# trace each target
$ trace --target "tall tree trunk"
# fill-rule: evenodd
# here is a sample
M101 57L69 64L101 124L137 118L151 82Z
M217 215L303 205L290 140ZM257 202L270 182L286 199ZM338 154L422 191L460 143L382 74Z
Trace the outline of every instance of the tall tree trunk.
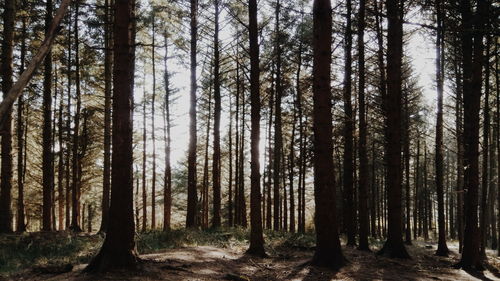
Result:
M210 136L211 120L212 92L212 88L210 85L208 92L209 92L208 99L208 111L207 118L205 146L204 161L203 171L202 188L202 208L201 225L204 229L208 229L208 216L209 212L208 208L209 204L208 205L209 173L209 148ZM212 79L212 69L211 67L209 81L213 80Z
M267 204L266 229L272 229L272 210L273 212L272 205L273 203L271 194L271 186L273 177L272 173L273 165L273 155L272 132L273 119L274 107L274 102L275 88L274 86L275 80L272 74L271 75L272 84L271 87L269 101L268 139L268 153L269 161L267 171L268 178L266 187L267 191Z
M345 53L344 70L343 93L344 110L343 129L343 142L344 146L343 163L343 169L342 180L343 186L342 190L343 194L343 222L347 237L347 246L356 246L354 218L355 218L354 207L354 200L353 196L354 192L353 183L353 122L354 122L351 97L352 93L352 52L352 14L352 0L347 0L346 4L347 12L346 17L347 15L344 43Z
M197 80L196 76L197 60L197 24L198 0L190 0L190 26L191 30L190 49L190 81L190 108L189 112L190 120L190 134L188 152L188 193L186 223L186 228L192 228L197 226L196 218L197 216L197 206L198 198L197 200L196 158L197 136L196 125L197 127L196 106L196 99Z
M110 171L111 159L111 108L112 64L112 57L113 55L111 49L111 17L110 0L105 0L105 8L104 12L105 14L104 55L104 93L105 97L104 104L104 141L103 172L103 190L101 214L101 221L100 232L106 232L109 219L110 182L111 170Z
M455 101L455 113L456 117L455 122L457 150L456 173L457 213L456 217L459 247L459 252L462 252L463 240L463 229L464 225L463 210L464 180L463 176L464 172L463 159L464 155L463 151L464 147L463 140L463 122L462 105L463 101L462 86L462 76L458 53L459 45L458 39L455 43L454 54L456 59L453 64L456 88L455 90L456 94Z
M485 78L484 79L485 87L484 94L485 92L483 114L483 144L482 175L481 189L482 193L481 195L480 218L480 252L481 258L486 259L486 254L487 232L489 225L489 215L488 217L489 207L487 206L488 200L488 196L492 196L488 191L491 174L490 176L488 163L490 155L489 153L490 145L490 103L489 105L490 85L489 81L490 75L490 66L489 62L490 50L490 38L488 35L486 49L486 55L484 65Z
M63 133L64 132L63 125L64 92L65 91L61 91L59 103L58 116L58 142L59 146L58 167L58 220L59 227L58 230L61 231L65 228L64 224L64 220L65 212L64 214L65 201L64 178L64 165L65 151Z
M420 193L421 193L420 188L420 138L417 138L417 153L415 157L414 183L414 197L413 220L413 236L416 240L418 235L419 237L421 233L420 222L420 200L421 202Z
M331 91L330 87L331 77L331 63L332 19L331 2L327 0L315 0L313 6L313 55L313 94L314 108L313 112L314 120L313 126L314 130L314 178L315 208L316 250L312 261L314 265L336 268L341 267L345 262L341 249L336 220L336 203L334 182L333 147L331 101Z
M79 162L79 139L81 104L81 96L80 73L79 48L79 28L78 24L79 8L79 2L77 1L75 5L75 19L74 23L75 41L75 60L76 66L75 73L76 95L76 110L74 118L74 123L72 155L72 216L70 229L75 232L81 232L82 230L80 226L80 192L79 179L80 175Z
M147 151L147 139L146 116L146 98L145 83L146 81L144 76L144 82L143 105L143 122L142 127L143 131L142 138L143 145L142 158L142 232L145 232L147 229L147 178L146 173L147 159L146 149Z
M233 181L233 105L231 95L229 95L229 123L228 140L229 138L228 153L229 168L228 191L228 206L227 204L228 212L228 217L227 224L230 228L234 226L233 203L233 186L234 188Z
M215 12L215 19L214 42L214 129L212 173L213 195L213 210L212 227L217 228L221 226L221 185L220 181L221 177L221 163L220 140L220 129L221 107L220 78L220 65L219 42L219 16L220 12L219 7L219 0L214 0Z
M358 91L359 115L359 138L358 142L359 164L359 221L359 244L358 249L366 251L369 250L368 238L369 232L368 209L368 161L366 144L367 140L366 110L365 91L365 60L364 56L365 52L364 38L365 20L365 0L360 0L358 15L358 57L359 79Z
M404 114L403 131L404 135L403 146L403 156L405 175L404 183L405 187L405 242L408 246L412 244L411 239L410 206L411 208L410 195L410 129L409 96L408 98L409 92L407 89L404 93Z
M164 124L165 162L164 189L164 198L163 227L164 231L170 230L171 226L172 189L172 185L171 164L170 160L171 148L171 132L170 109L170 98L171 94L170 85L170 75L168 69L168 39L167 32L165 32L164 37L165 44L164 67L164 81L165 87L164 110L163 112Z
M16 230L18 233L26 232L24 196L24 175L26 166L24 165L25 149L25 140L24 133L26 125L25 124L25 119L23 115L24 105L24 100L22 96L20 96L18 101L17 114L17 178L18 190ZM20 73L24 72L26 59L26 42L27 36L26 32L27 28L26 23L26 19L23 18L22 21L20 61Z
M4 126L2 127L1 146L1 170L0 193L0 233L9 233L13 231L12 218L12 168L12 106L10 106L6 114ZM16 11L15 0L6 0L4 4L3 19L3 35L1 61L2 91L5 99L13 84L13 52L14 30L15 17Z
M71 134L70 130L71 126L71 102L72 74L71 76L72 60L71 27L72 17L71 8L68 13L67 22L67 29L68 27L67 36L67 50L68 50L66 66L67 68L67 110L66 129L66 160L65 171L66 207L66 212L65 216L66 218L65 225L66 229L70 229L71 217L71 208L72 204L71 195L72 187L70 183L71 162L71 152L72 154L71 145Z
M259 47L258 36L257 9L257 0L249 0L248 8L249 14L249 28L250 74L250 90L251 112L251 169L250 212L250 221L251 225L250 238L250 245L247 251L248 254L259 256L266 256L264 248L264 243L261 212L260 168L259 155L260 129L260 112L261 108L260 93Z
M52 54L50 51L45 58L44 66L43 101L43 161L42 167L43 181L43 197L42 220L42 231L52 231L52 219L51 212L52 200L53 178L54 177L52 161L53 161L52 148L52 90L51 92L52 84ZM53 4L51 0L47 0L46 5L45 26L45 30L47 33L52 21L52 16Z
M152 95L151 107L152 111L151 121L152 121L151 125L152 133L151 131L152 145L152 154L153 159L152 166L152 189L151 200L152 204L151 215L151 228L153 231L156 227L156 143L155 130L156 132L155 123L155 109L156 101L155 103L156 95L156 75L155 52L155 11L153 6L152 29L152 46L151 50L152 62L152 72L153 76Z
M449 251L446 242L446 232L444 206L444 173L443 134L443 103L444 81L444 33L444 25L443 27L444 18L441 0L436 0L435 4L436 8L437 22L436 53L436 70L437 92L437 110L435 154L436 190L438 205L438 247L436 253L439 256L448 256Z
M482 267L479 257L480 235L478 227L478 197L479 175L479 117L482 80L483 60L483 36L485 24L484 24L487 17L487 0L479 0L476 14L474 16L471 10L471 4L469 0L462 0L460 7L462 17L461 34L462 44L463 88L464 122L464 129L463 133L464 143L464 167L466 167L464 175L465 203L465 224L463 242L463 249L461 259L457 266L466 269L474 268L481 269Z
M116 0L114 7L115 15L113 32L114 36L113 46L114 50L113 89L113 119L112 150L111 199L108 230L104 243L100 251L84 271L91 272L102 272L114 269L135 269L138 260L134 240L135 230L133 210L133 157L132 140L133 130L132 126L133 110L134 69L135 55L135 2L131 0Z
M383 247L378 253L394 258L409 258L402 239L402 225L401 195L402 191L401 180L401 110L402 78L403 33L403 2L398 0L387 0L386 3L388 22L387 79L387 93L383 101L383 108L385 115L385 129L386 151L385 159L387 168L386 176L388 200L388 220L387 239Z
M281 109L281 104L283 92L282 88L281 67L281 58L280 25L280 0L276 0L275 17L275 47L276 65L275 94L276 92L275 100L274 143L273 170L273 191L274 209L273 226L274 230L281 230L280 219L280 205L281 175L280 177L282 163L281 162L283 147L282 122Z

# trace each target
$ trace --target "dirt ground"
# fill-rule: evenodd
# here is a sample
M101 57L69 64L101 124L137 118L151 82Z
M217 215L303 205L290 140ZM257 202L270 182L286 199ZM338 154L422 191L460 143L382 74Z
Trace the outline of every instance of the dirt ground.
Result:
M417 242L419 245L407 247L413 259L407 260L401 260L384 258L371 253L361 252L351 248L344 247L344 253L349 261L348 265L336 272L306 265L314 252L309 249L291 249L287 248L275 249L268 258L252 258L244 255L245 247L221 248L206 246L178 248L154 254L140 256L143 260L140 270L133 272L115 272L102 275L87 275L80 272L86 265L76 265L71 272L62 274L44 274L31 270L12 276L8 280L45 280L49 281L74 280L78 281L97 280L234 280L238 281L249 280L285 280L289 281L326 280L500 280L500 260L492 252L489 258L488 270L481 273L469 273L462 270L453 269L452 265L458 261L459 257L456 251L456 246L450 245L452 252L449 258L434 257L435 245L426 244Z

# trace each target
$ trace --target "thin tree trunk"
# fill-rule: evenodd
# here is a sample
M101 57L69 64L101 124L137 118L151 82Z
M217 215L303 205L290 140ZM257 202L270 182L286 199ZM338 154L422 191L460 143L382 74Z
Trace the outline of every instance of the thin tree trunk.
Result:
M344 110L343 129L343 142L344 146L343 161L343 172L342 176L343 190L343 223L347 237L347 246L356 246L354 218L355 214L353 192L354 194L353 181L353 127L353 113L351 97L352 93L352 85L351 81L352 77L352 22L351 18L352 10L352 0L347 0L346 4L347 8L347 15L345 34L345 44L344 48L345 55L343 91Z
M142 232L145 232L147 229L147 179L146 175L147 157L146 153L147 145L147 139L146 116L146 105L145 76L144 78L144 82L143 105L143 122L142 127L143 131L142 138L143 145L142 158Z
M79 29L78 25L79 5L78 0L75 5L75 19L74 23L75 41L75 58L76 66L75 73L76 95L76 110L74 118L73 144L72 151L73 155L72 162L72 217L70 227L71 230L75 232L81 232L82 230L80 226L80 188L78 179L80 171L78 166L79 158L79 135L81 104L80 66L79 55Z
M53 177L54 177L52 161L53 161L52 148L52 79L52 54L50 51L45 58L44 67L43 100L43 154L42 158L43 190L42 227L42 231L52 231L52 218L51 213L52 201ZM48 33L52 18L52 0L48 0L46 3L45 28L45 32ZM8 129L10 132L10 121L7 122Z
M104 46L105 47L104 54L104 93L105 97L104 102L104 141L103 172L103 192L101 214L101 224L99 232L106 232L109 219L110 182L111 170L110 171L111 159L111 105L112 63L111 40L111 23L110 0L105 0L105 23Z
M217 228L221 226L221 185L220 181L221 177L221 163L220 140L220 129L221 107L220 78L220 65L219 42L219 0L214 0L215 12L215 20L214 43L214 129L212 173L213 195L213 212L212 227Z
M273 172L273 191L274 209L273 226L274 230L281 230L280 218L281 216L280 208L281 172L281 168L282 164L281 161L283 150L282 120L281 111L281 104L283 92L282 88L281 67L281 57L280 28L280 1L276 0L275 17L275 37L276 35L275 44L276 68L275 93L276 91L275 101L274 142Z
M164 231L170 230L171 226L171 218L172 196L172 185L171 164L170 160L171 148L171 131L170 108L170 98L171 94L170 85L170 75L168 69L168 42L167 31L164 34L165 47L164 64L164 78L165 88L164 109L163 113L164 123L165 163L164 186L164 192L163 196L164 198L163 227Z
M24 100L22 96L20 96L18 101L17 114L17 177L18 191L16 231L19 233L26 232L24 196L24 176L26 167L23 160L25 153L25 140L24 133L26 125L23 114L24 107ZM20 65L20 73L24 72L26 57L26 42L27 36L26 32L27 28L26 23L26 19L23 18L22 21L21 42Z
M358 142L359 164L359 227L359 244L358 249L366 251L369 250L368 237L369 233L368 202L368 173L367 140L366 110L365 91L365 60L364 56L365 52L364 38L365 20L365 0L360 0L358 15L358 57L359 79L358 91L359 115L359 138Z
M186 222L186 228L192 228L197 227L196 216L197 218L197 195L196 162L197 133L196 129L197 125L196 106L196 94L197 82L196 78L197 58L197 22L198 0L190 0L190 29L191 27L190 52L191 75L190 88L190 108L189 112L190 120L190 136L188 150L188 196Z
M151 215L151 228L153 231L156 227L156 143L155 130L156 132L155 124L156 86L156 75L155 52L155 20L154 11L153 9L152 26L152 47L151 51L152 61L152 70L153 78L151 107L152 111L151 121L151 125L152 133L151 131L152 145L152 156L153 160L152 165L152 183L151 185L152 189L151 200L152 204Z
M436 0L437 27L436 48L436 70L437 92L437 111L435 153L436 191L438 203L438 247L436 253L439 256L448 256L449 251L446 242L446 236L444 206L444 175L443 134L443 103L444 81L444 42L444 32L443 21L444 21L441 0Z

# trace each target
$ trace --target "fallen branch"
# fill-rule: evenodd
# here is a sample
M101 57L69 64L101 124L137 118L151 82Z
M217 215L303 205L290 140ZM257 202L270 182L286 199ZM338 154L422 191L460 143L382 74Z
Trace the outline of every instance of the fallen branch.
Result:
M24 89L44 59L51 49L55 38L59 28L59 26L66 12L71 0L63 0L60 5L53 19L50 27L40 48L24 72L23 72L4 98L0 105L0 128L3 128L7 115L8 110L11 108L15 101L22 93Z

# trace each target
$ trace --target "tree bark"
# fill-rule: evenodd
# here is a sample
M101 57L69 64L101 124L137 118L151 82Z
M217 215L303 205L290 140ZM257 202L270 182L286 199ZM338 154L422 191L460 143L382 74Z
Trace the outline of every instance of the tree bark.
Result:
M134 237L135 231L133 208L133 173L132 169L133 161L132 139L133 131L132 127L133 109L134 70L135 54L135 2L131 0L115 0L114 10L115 14L113 35L114 62L113 77L113 121L112 150L111 199L108 230L104 243L100 251L84 271L91 272L104 272L113 269L120 269L131 270L136 268L138 258L136 253Z
M44 67L43 98L43 154L42 159L43 197L42 220L42 231L52 231L52 218L51 214L52 202L52 192L54 180L52 145L52 65L52 53L50 52L45 56ZM53 6L52 0L48 0L46 3L45 28L46 35L48 34L52 19L52 14ZM10 121L5 123L9 127Z
M364 40L365 18L365 0L360 0L359 4L358 19L358 57L359 79L358 91L359 115L359 138L358 142L359 164L359 221L359 244L358 249L365 251L369 250L368 237L369 233L368 204L368 172L367 141L366 109L365 90L365 49Z
M315 0L313 6L313 97L314 107L313 111L314 149L314 184L315 210L316 248L312 262L313 264L336 269L341 267L346 262L341 250L336 219L336 205L334 180L333 150L331 100L331 92L330 85L331 81L332 19L331 2L327 0Z
M403 5L402 1L396 0L387 0L386 3L388 22L387 79L387 93L383 100L383 108L385 115L385 134L386 148L385 160L387 169L386 176L388 198L387 199L388 222L387 233L387 239L383 247L378 253L393 258L409 258L402 239L402 208L401 203L402 199L401 158L401 118L402 72L403 38Z
M76 96L76 110L74 118L74 125L72 149L72 215L70 229L75 232L81 232L82 230L80 224L80 187L79 182L80 172L78 161L79 163L79 140L81 105L81 96L80 73L79 46L79 29L78 25L79 7L79 3L78 0L75 4L75 18L74 22L75 42L75 61L76 65L75 74Z
M459 3L462 16L461 35L462 44L463 88L464 124L463 139L464 137L464 167L466 167L464 175L465 203L465 221L463 249L461 259L457 266L466 269L476 268L477 269L482 269L481 261L479 257L480 237L478 226L478 197L479 175L479 117L482 80L483 62L483 36L485 24L484 23L487 17L487 0L479 0L476 14L474 15L471 10L471 4L469 0L463 0Z
M12 156L12 106L9 107L4 118L5 122L2 129L1 144L1 170L0 193L0 233L10 233L13 231L12 218ZM6 0L4 4L3 19L3 39L1 49L1 62L2 90L5 99L13 84L13 51L14 31L15 15L16 11L15 0Z
M215 12L215 19L214 42L214 129L212 174L213 194L213 210L212 227L217 228L221 226L221 185L220 181L221 175L221 163L220 140L220 129L221 107L220 78L220 63L219 40L219 0L214 0Z
M152 75L153 77L152 86L151 115L151 125L152 133L151 131L152 145L152 156L153 160L152 165L152 188L151 201L152 205L151 212L151 228L153 231L156 227L156 165L156 143L155 130L156 132L155 123L156 87L156 75L155 52L155 9L153 6L152 25L152 45L151 49L152 63Z
M443 134L443 103L444 81L444 42L444 26L443 28L444 17L442 8L442 4L440 0L435 1L437 21L436 54L436 70L437 92L437 110L435 154L436 190L438 205L438 247L436 253L439 256L448 256L449 251L446 242L446 226L444 208L444 173Z
M260 78L258 31L257 14L257 0L249 0L248 8L249 14L249 28L250 74L250 90L251 112L251 165L250 216L251 229L250 232L250 245L247 253L251 255L262 256L266 256L264 248L264 243L261 212L260 169L259 156L260 126L260 112L261 108L260 93Z
M168 37L166 31L164 35L165 44L164 67L165 98L164 99L164 109L163 113L164 117L164 127L165 159L164 191L164 216L163 227L164 231L170 230L171 226L172 189L172 185L171 164L170 160L171 148L171 132L170 109L170 100L171 96L170 83L170 76L168 68Z
M343 186L342 190L343 196L343 223L347 237L347 246L356 246L356 243L354 219L355 217L353 203L354 205L353 166L353 114L351 97L352 93L352 85L351 81L352 77L352 22L352 0L347 0L346 4L347 12L346 16L345 43L344 50L345 54L344 69L343 94L344 109L343 128L343 142L344 146L343 161L343 169L342 180Z
M104 12L105 16L104 45L105 49L104 52L104 93L105 97L104 106L104 140L103 173L103 192L101 214L101 224L99 232L106 232L109 219L110 182L111 172L110 168L111 162L111 107L112 65L112 59L113 55L111 49L111 42L112 37L111 32L111 17L110 0L105 0L105 8Z
M196 76L197 60L197 22L198 0L190 0L190 29L191 27L190 52L191 75L190 88L190 108L189 112L190 120L190 133L188 152L188 200L187 204L186 227L189 228L193 228L197 227L196 217L197 217L197 199L196 158L197 136L196 125L197 127L196 104L196 99L197 80Z

